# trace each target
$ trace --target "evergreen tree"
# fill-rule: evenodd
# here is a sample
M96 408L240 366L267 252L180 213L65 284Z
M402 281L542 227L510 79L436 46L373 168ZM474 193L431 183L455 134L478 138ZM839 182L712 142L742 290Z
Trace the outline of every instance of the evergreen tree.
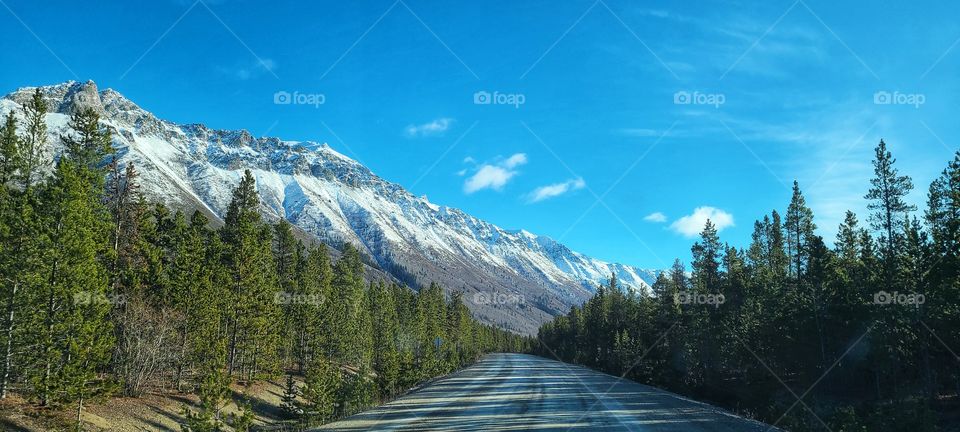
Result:
M27 340L31 318L25 314L39 305L41 299L34 294L45 279L43 252L43 238L44 232L41 219L37 212L40 208L40 170L44 163L43 151L46 147L47 137L45 118L47 107L38 88L22 113L26 121L26 134L22 137L17 135L17 124L13 113L9 113L0 132L0 150L2 159L0 193L0 245L0 275L3 281L2 288L4 313L2 330L3 362L0 374L0 399L6 398L11 382L17 378L18 368L26 360L17 358L22 346Z
M223 421L221 413L229 391L229 377L225 375L220 367L210 365L202 371L197 393L200 400L199 411L195 412L183 406L183 413L186 420L182 427L182 432L210 432L223 430Z
M20 161L21 143L20 138L17 133L17 122L14 112L10 111L4 119L4 123L0 127L0 185L6 193L8 187L13 186L9 183L14 180L15 176L18 172Z
M341 257L334 266L333 293L329 310L329 319L336 324L331 330L331 350L335 359L353 365L358 366L366 364L366 355L370 340L370 334L363 331L365 326L369 321L365 300L363 273L363 266L359 251L349 244L345 244Z
M298 398L300 394L300 390L294 379L293 374L287 374L284 386L284 392L281 398L280 408L292 416L300 415L300 410L298 406Z
M869 216L872 228L881 234L879 238L883 259L884 281L892 288L897 265L897 249L901 243L904 233L904 223L906 215L916 207L904 201L905 196L914 188L910 177L900 175L894 165L896 161L887 149L885 142L881 140L875 150L874 169L874 176L871 180L871 187L864 198L870 201L867 208L874 212Z
M61 137L66 152L57 164L51 185L44 193L43 204L50 244L47 249L48 275L43 292L43 308L38 317L36 339L39 343L32 381L43 406L58 401L77 401L78 421L85 397L89 396L97 369L108 360L113 341L112 323L108 319L111 303L108 291L108 275L102 259L108 252L107 238L109 215L102 203L105 171L98 166L110 150L110 133L99 125L99 116L92 110L82 109L73 114L69 125L74 133Z
M400 377L400 354L398 348L398 342L399 320L397 316L397 309L392 290L382 283L372 284L370 290L370 299L373 346L373 358L372 365L377 377L380 396L391 396L397 391Z
M295 315L294 322L299 324L295 326L295 347L298 369L302 374L307 364L311 363L316 356L329 356L329 338L337 324L331 320L329 313L332 302L332 288L333 272L327 247L322 243L311 249L306 257L301 257L298 263L298 284L307 301L297 304L294 310Z
M791 273L797 281L798 287L803 284L804 270L803 266L809 258L809 244L814 234L816 227L813 221L813 213L806 205L805 199L799 188L798 182L794 180L792 198L787 210L786 220L784 226L786 233L787 249L792 261Z
M295 320L304 314L300 311L304 304L310 300L302 291L297 273L300 268L300 262L304 253L302 244L296 240L293 234L292 225L282 218L279 223L273 226L274 234L274 246L273 253L279 290L274 296L280 303L282 319L281 337L283 341L283 361L285 366L292 362L296 350L295 327L302 326L302 323Z
M343 381L342 371L335 365L323 359L317 359L307 370L304 387L301 392L304 401L300 408L307 424L315 424L324 422L330 419L336 411L338 404L338 395L342 393Z
M280 311L275 294L275 266L271 252L272 236L270 228L263 223L258 209L259 201L252 174L248 169L233 194L233 198L228 208L222 235L225 248L225 264L230 275L232 289L231 308L227 311L228 327L228 376L238 372L249 380L258 376L263 372L271 372L279 368L280 336Z

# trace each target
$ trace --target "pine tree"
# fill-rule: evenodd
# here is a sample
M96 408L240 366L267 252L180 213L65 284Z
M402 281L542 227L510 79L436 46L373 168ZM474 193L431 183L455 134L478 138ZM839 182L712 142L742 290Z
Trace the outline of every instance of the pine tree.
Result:
M280 311L276 299L275 285L276 275L271 251L272 235L270 228L264 224L258 211L259 201L252 173L247 169L238 187L234 190L233 197L228 209L222 234L226 248L225 263L231 278L232 296L230 302L232 306L227 315L229 324L228 355L228 376L238 372L247 379L252 379L264 371L273 371L279 368L280 334Z
M333 306L332 288L333 272L328 251L326 245L321 243L309 251L308 255L300 260L298 269L299 285L303 294L308 301L302 303L295 309L296 315L294 322L299 323L295 329L297 366L299 371L303 373L307 365L311 363L316 356L330 356L330 336L338 324L332 320L328 312Z
M229 391L229 377L225 375L220 367L211 365L203 369L197 393L200 400L199 412L195 412L184 406L183 411L186 422L182 426L182 432L211 432L223 430L223 422L220 415Z
M31 309L39 306L40 298L34 295L44 280L43 237L44 232L41 219L37 212L40 207L39 172L44 163L44 151L47 141L45 117L47 106L38 88L22 113L26 121L26 133L23 137L16 135L17 124L13 113L8 114L0 134L0 150L2 158L2 183L0 188L3 199L0 205L0 238L3 252L0 256L0 274L3 280L3 364L0 373L0 399L6 398L11 382L18 378L15 374L22 360L16 358L29 330L31 317L26 314Z
M915 210L915 206L908 204L904 201L905 196L914 188L909 176L901 176L894 166L896 161L887 149L885 142L881 140L875 150L874 169L874 176L871 180L871 187L864 198L870 201L867 208L874 212L869 216L872 228L881 233L879 240L883 256L884 281L889 288L893 286L897 263L897 250L903 237L905 216L911 211Z
M43 199L50 243L48 250L49 273L44 290L44 306L39 318L37 339L40 347L36 364L41 367L33 372L33 382L42 404L46 405L54 401L77 401L78 421L84 398L90 395L90 386L99 367L108 361L113 341L113 327L107 316L111 307L108 295L108 275L102 259L108 251L107 237L109 215L102 203L105 172L98 165L110 151L110 133L99 126L99 116L93 110L85 109L72 114L70 124L73 133L62 137L66 151L57 165L52 182Z
M330 419L336 411L338 404L342 406L342 400L338 400L338 395L342 393L343 381L342 371L335 365L323 359L317 359L307 370L304 386L301 392L304 401L300 408L307 424L315 424L324 422Z
M381 282L371 285L370 292L370 299L373 346L373 355L372 368L376 372L380 396L389 396L397 392L400 375L400 354L398 348L398 332L399 323L396 304L391 290Z
M448 334L448 353L452 357L450 361L455 368L460 367L475 360L476 354L474 348L474 343L472 335L472 319L469 310L463 301L462 293L457 293L451 296L448 308L448 320L446 333Z
M804 266L809 256L809 244L816 228L813 219L813 213L806 205L805 199L799 188L798 182L794 181L791 201L788 207L784 228L787 233L786 237L788 254L792 261L791 273L797 281L798 289L803 283L804 277Z
M366 367L362 367L354 374L349 374L341 388L339 399L341 402L339 413L342 416L351 415L362 410L372 404L375 393L375 383L370 378L369 371Z
M284 386L284 392L281 398L280 408L292 416L300 415L301 411L298 407L298 398L300 394L300 390L294 379L293 374L287 374Z
M273 252L279 289L275 296L281 303L282 322L281 335L283 342L283 356L284 367L292 362L296 349L295 328L304 325L296 319L304 315L301 310L310 299L303 293L299 284L300 280L297 274L303 254L303 246L294 237L291 224L282 218L279 223L273 226L274 232L274 241Z
M25 134L21 139L21 146L18 157L18 165L20 180L27 188L37 184L43 175L43 168L49 161L44 157L48 140L46 117L48 107L39 86L35 91L31 99L23 108L23 116L25 120Z
M720 334L720 319L719 308L708 304L693 304L689 309L694 315L691 326L701 335L694 345L697 371L694 375L694 383L700 382L709 388L716 385L718 369L718 350L719 342L712 335ZM701 239L692 246L691 250L693 255L692 272L692 291L694 295L709 295L716 296L721 294L721 286L720 259L721 247L716 228L712 221L708 220L701 234Z
M11 110L6 116L4 122L0 127L0 186L6 192L18 171L20 161L21 143L20 138L17 134L17 122L14 114Z
M112 291L116 294L132 295L137 290L146 271L146 260L141 249L142 236L141 231L146 213L145 199L140 192L138 180L139 174L132 163L128 163L123 169L115 158L109 166L109 178L107 194L107 202L112 215L112 223L110 239L112 255L110 270L112 278Z
M356 366L364 365L368 359L366 355L371 340L369 332L365 332L364 328L369 321L365 300L363 273L363 266L359 251L350 244L346 244L341 257L334 266L333 291L332 301L328 310L330 322L337 323L332 329L331 344L333 359Z

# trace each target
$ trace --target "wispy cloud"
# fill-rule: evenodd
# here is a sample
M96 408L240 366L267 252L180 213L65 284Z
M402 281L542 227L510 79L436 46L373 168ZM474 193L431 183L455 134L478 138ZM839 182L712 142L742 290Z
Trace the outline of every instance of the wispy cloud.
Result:
M575 178L567 181L543 186L539 187L535 189L527 195L528 202L533 203L560 196L569 192L581 189L585 187L585 181L581 178Z
M714 224L718 232L728 227L734 226L734 219L732 215L720 209L708 206L702 206L696 208L693 213L682 217L671 224L670 228L676 232L686 237L691 238L700 234L708 219Z
M894 133L892 117L872 104L865 106L857 99L842 100L836 99L830 104L814 102L807 106L794 107L793 119L775 123L737 118L725 118L733 130L783 179L797 179L815 215L819 233L829 242L833 239L846 211L851 210L861 214L866 211L866 202L863 197L873 172L871 164L873 149L881 137L886 137L889 144L902 145L907 140ZM802 154L803 157L782 157L783 154ZM783 207L790 197L785 190ZM776 146L763 148L772 144Z
M277 66L275 61L271 59L261 59L248 64L243 64L230 68L220 68L221 72L231 76L236 79L244 81L258 77L267 73L271 73L275 70Z
M410 125L405 128L404 132L406 136L411 137L433 136L440 135L447 131L453 123L455 119L447 118L438 118L427 123L416 125Z
M655 212L648 215L643 218L645 221L657 223L663 223L667 221L667 217L663 213L659 212Z
M527 156L523 153L517 153L506 159L492 163L486 163L475 168L475 172L465 181L463 188L465 193L470 194L485 189L501 190L511 179L519 173L517 168L527 162Z
M660 130L648 128L621 128L614 131L619 135L631 137L655 137L668 136L673 134L664 130Z

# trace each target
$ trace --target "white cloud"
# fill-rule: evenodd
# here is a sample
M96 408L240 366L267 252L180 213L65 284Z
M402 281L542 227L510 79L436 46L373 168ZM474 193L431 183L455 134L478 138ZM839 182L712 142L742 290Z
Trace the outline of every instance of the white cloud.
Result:
M636 138L654 137L659 138L663 137L676 136L678 135L679 130L673 128L664 130L648 128L620 128L613 131L615 133L622 136Z
M518 153L513 155L503 162L503 166L509 169L521 165L525 164L527 161L527 156L523 153Z
M424 124L416 125L410 125L405 128L405 135L409 137L426 136L430 136L439 135L448 130L454 121L454 119L448 118L439 118Z
M222 72L232 75L239 80L247 80L258 77L266 73L272 73L276 67L276 63L271 59L259 59L250 64L238 66L233 68L221 68Z
M734 220L732 215L720 209L708 206L702 206L696 208L693 213L682 217L671 224L670 228L682 235L689 238L695 237L701 233L707 221L710 220L715 226L718 232L728 227L734 226Z
M644 220L649 222L660 223L666 222L667 218L663 213L659 212L654 212L644 217Z
M528 201L534 203L562 195L568 192L581 189L585 187L585 181L581 178L576 178L564 182L538 187L528 195Z
M517 153L500 162L484 164L477 168L474 174L467 179L464 184L464 192L470 194L485 189L501 190L518 172L517 167L526 163L527 161L526 155L522 153Z

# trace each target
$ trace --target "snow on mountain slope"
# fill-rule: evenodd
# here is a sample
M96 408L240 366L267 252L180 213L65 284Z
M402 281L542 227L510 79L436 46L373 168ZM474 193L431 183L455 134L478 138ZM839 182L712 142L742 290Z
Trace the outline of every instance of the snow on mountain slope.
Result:
M121 161L132 161L140 172L144 191L152 199L161 201L172 207L199 210L216 217L224 214L243 170L250 169L256 178L265 216L270 219L284 218L320 240L336 245L347 241L357 246L384 270L415 286L437 281L451 291L463 291L468 304L477 316L490 323L522 332L534 332L540 323L587 299L596 286L614 274L624 286L634 289L647 289L659 272L601 261L582 255L549 238L524 231L509 231L450 207L435 204L373 174L370 170L324 144L252 137L247 131L212 130L200 124L183 125L161 120L111 89L99 91L94 83L70 82L41 88L49 107L48 121L51 137L64 133L69 113L78 106L89 106L103 114L103 123L113 130L115 148ZM22 88L0 100L0 113L16 110L27 101L35 88ZM55 139L51 139L50 156L60 151ZM495 301L510 297L510 302Z

